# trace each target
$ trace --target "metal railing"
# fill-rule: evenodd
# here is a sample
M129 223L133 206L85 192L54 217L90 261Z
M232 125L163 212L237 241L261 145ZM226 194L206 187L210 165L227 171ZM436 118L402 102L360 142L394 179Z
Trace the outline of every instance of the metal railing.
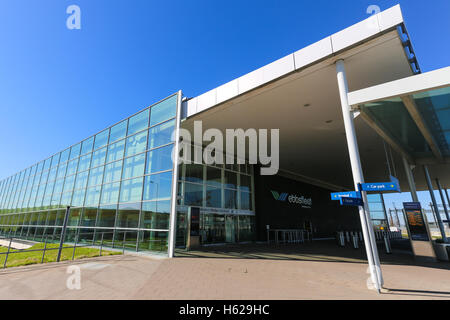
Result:
M3 268L6 268L9 256L15 254L20 254L34 252L42 252L42 256L39 263L44 263L45 257L49 252L57 250L56 262L60 262L63 251L73 249L71 260L75 260L76 249L85 248L99 249L98 256L102 256L102 252L105 246L105 234L113 234L113 232L102 232L100 241L96 241L94 237L94 233L80 233L75 236L74 242L70 241L67 242L56 240L54 235L46 236L43 242L45 246L41 249L16 249L12 247L14 242L23 243L25 239L12 237L4 237L0 236L0 240L9 240L8 248L6 252L0 252L0 262L2 256L6 256L3 262ZM80 236L84 236L87 235L93 235L92 243L86 243L84 242L80 243ZM125 233L122 248L122 254L125 252L126 232ZM58 247L48 247L49 244L59 243ZM66 261L70 259L62 259Z
M281 244L304 243L306 239L306 241L312 241L312 236L310 232L306 230L302 229L267 229L267 242L269 243L271 242L270 233L274 234L273 235L273 241L277 244Z

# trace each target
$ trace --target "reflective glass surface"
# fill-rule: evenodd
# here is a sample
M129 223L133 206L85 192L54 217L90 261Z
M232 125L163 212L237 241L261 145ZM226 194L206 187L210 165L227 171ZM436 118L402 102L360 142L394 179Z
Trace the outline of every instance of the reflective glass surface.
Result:
M158 252L167 250L168 224L171 207L173 168L171 157L174 140L172 136L175 126L175 119L178 97L174 95L50 157L12 176L0 181L0 235L9 235L26 238L35 241L42 241L44 236L51 236L59 240L67 206L70 206L66 236L66 241L92 241L98 244L103 237L105 246L124 247L129 250L153 250Z

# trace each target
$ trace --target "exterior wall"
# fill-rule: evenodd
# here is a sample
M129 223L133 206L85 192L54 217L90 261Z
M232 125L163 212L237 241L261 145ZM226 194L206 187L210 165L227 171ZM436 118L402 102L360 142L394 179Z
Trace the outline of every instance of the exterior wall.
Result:
M266 224L272 229L308 229L309 222L312 222L313 230L313 237L317 238L324 237L334 237L337 230L360 230L360 225L358 211L352 207L341 206L338 201L332 201L330 197L330 190L311 185L279 176L261 176L255 175L256 213L256 218L257 240L262 241L267 240Z
M176 114L179 96L175 94L114 125L87 139L70 147L35 165L0 182L0 233L4 235L27 238L40 241L47 237L59 240L65 216L66 208L70 205L70 212L68 217L66 241L71 241L77 237L81 241L99 241L101 237L112 245L122 247L122 241L126 241L126 247L135 250L146 250L167 252L172 193L172 181L174 168L171 155L174 144L172 134L176 125Z
M213 165L199 164L181 164L179 172L177 218L177 246L182 247L186 245L188 229L187 213L189 207L200 207L200 235L202 244L250 241L254 239L254 203L253 170L252 165L241 164L225 165L217 164Z

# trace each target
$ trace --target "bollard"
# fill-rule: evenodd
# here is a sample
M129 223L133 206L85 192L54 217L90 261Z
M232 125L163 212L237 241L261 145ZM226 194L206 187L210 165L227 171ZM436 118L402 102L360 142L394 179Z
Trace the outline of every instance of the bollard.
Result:
M390 242L387 235L385 235L384 237L384 241L387 255L388 254L391 254L392 253L391 249Z
M359 247L358 241L358 237L355 233L353 236L353 245L354 249L358 249Z
M340 242L340 246L343 247L345 246L345 238L344 233L345 232L341 231L339 237Z

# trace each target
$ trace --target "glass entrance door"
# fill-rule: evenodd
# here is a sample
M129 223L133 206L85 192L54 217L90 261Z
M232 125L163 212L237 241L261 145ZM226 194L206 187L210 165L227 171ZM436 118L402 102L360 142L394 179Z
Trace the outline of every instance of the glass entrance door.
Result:
M237 225L236 227L237 222L237 218L236 216L228 215L225 219L225 224L226 242L229 243L235 243L237 240Z

